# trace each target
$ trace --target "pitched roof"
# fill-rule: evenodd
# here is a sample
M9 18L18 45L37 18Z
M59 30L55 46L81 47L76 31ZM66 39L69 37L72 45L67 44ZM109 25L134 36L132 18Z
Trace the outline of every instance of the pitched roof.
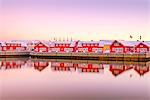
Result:
M1 41L0 44L0 46L6 46L6 43L3 41Z
M150 47L150 41L143 41L145 42L141 42L144 44Z
M29 39L28 44L35 44L41 42L38 40L30 40Z
M110 45L112 44L114 40L102 40L98 41L79 41L78 43L78 47L81 47L83 43L90 44L99 44L99 46Z
M40 41L35 44L38 45L40 43L44 44L45 46L50 47L51 46L51 42L47 41Z
M76 43L76 41L54 41L52 42L51 43L51 47L54 47L56 43L57 44L70 44L70 47L74 47Z
M100 40L99 42L99 46L110 45L112 44L114 40Z
M140 41L129 41L121 40L117 40L118 42L125 46L134 46L140 43L138 42Z
M83 43L88 44L99 44L99 41L79 41L78 43L78 47L82 47L82 44L85 44Z
M21 46L25 46L26 48L27 44L28 43L21 41L7 41L6 40L5 45L8 43L13 44L21 44Z

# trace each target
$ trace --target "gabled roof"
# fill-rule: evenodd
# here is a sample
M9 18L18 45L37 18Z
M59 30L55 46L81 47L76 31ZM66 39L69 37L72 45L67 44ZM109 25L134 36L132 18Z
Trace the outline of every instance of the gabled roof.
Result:
M27 44L33 44L34 45L40 42L39 40L29 40Z
M6 42L0 42L1 43L4 45L2 46L6 46L7 43L12 44L21 44L21 46L25 46L26 48L27 44L28 43L21 41L4 41Z
M83 43L90 44L99 44L99 46L110 45L112 44L114 40L102 40L98 41L79 41L78 43L78 47L81 47Z
M145 42L140 42L148 46L149 48L150 46L150 41L143 41Z
M135 46L141 42L137 41L131 41L119 40L115 40L117 41L123 45L126 46Z
M76 41L55 41L51 42L51 47L55 47L55 44L70 44L70 47L74 47L76 43Z
M139 75L143 75L147 73L148 71L149 73L149 67L145 67L148 69L144 69L146 68L142 66L137 67L139 68L135 67L134 69Z
M36 44L40 42L39 40L13 40L11 41L2 41L0 42L1 46L6 46L7 43L14 44L21 44L21 46L26 46L24 47L28 46L29 42L30 43Z
M45 46L50 47L51 46L51 42L47 41L40 41L35 44L38 45L40 43L44 44Z
M110 45L115 41L113 40L100 40L99 42L99 46Z
M1 41L0 44L0 46L6 46L6 43L3 41Z
M82 44L99 44L99 41L79 41L78 43L78 47L82 47Z

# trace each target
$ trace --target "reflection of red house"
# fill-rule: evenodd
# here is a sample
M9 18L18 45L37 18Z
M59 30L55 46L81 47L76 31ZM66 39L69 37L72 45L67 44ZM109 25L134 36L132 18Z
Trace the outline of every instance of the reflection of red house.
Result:
M77 63L73 63L73 67L76 68L78 67L78 64Z
M41 42L37 43L34 47L34 52L49 52L49 45L51 45L47 42Z
M142 53L149 52L150 50L150 42L140 42L139 44L135 46L135 51L138 53Z
M1 63L1 67L5 67L5 69L10 69L21 68L22 65L25 65L26 62L24 61L2 61Z
M89 64L91 63L87 64L79 64L78 69L80 72L99 72L101 68L102 71L104 69L103 65L93 64Z
M111 63L110 67L109 71L110 70L114 76L117 76L122 73L128 70L134 68L132 66L118 65L112 65Z
M99 45L99 41L79 41L78 43L78 47L77 51L80 52L103 52L103 46L101 46Z
M76 70L76 66L75 68L73 63L65 62L51 62L51 66L53 71L75 71Z
M115 40L111 45L110 48L110 52L113 53L131 53L135 52L134 47L138 42L136 41L130 41L118 40L120 41Z
M34 62L34 68L40 71L44 70L49 64L50 63L46 62L42 61L44 62L40 61L38 62Z
M137 66L133 69L141 76L148 72L149 72L149 67L145 66Z

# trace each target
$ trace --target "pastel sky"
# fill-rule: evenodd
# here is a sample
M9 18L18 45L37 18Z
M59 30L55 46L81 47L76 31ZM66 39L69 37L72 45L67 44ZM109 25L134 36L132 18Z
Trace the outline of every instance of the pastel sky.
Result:
M90 40L111 39L121 39L130 40L129 35L133 35L133 40L138 40L141 34L143 40L150 40L150 0L0 0L0 40L28 39L30 40L32 39L49 40L55 37L59 39L60 38L70 38L84 40Z

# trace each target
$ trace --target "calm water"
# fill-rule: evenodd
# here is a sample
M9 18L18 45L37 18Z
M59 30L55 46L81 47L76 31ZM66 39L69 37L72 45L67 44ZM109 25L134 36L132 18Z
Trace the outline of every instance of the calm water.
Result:
M150 62L135 63L131 62L111 62L91 61L87 61L65 60L59 60L53 59L55 60L30 59L22 58L18 59L12 58L7 59L2 57L0 60L0 100L150 100L150 71L149 73L150 66Z

